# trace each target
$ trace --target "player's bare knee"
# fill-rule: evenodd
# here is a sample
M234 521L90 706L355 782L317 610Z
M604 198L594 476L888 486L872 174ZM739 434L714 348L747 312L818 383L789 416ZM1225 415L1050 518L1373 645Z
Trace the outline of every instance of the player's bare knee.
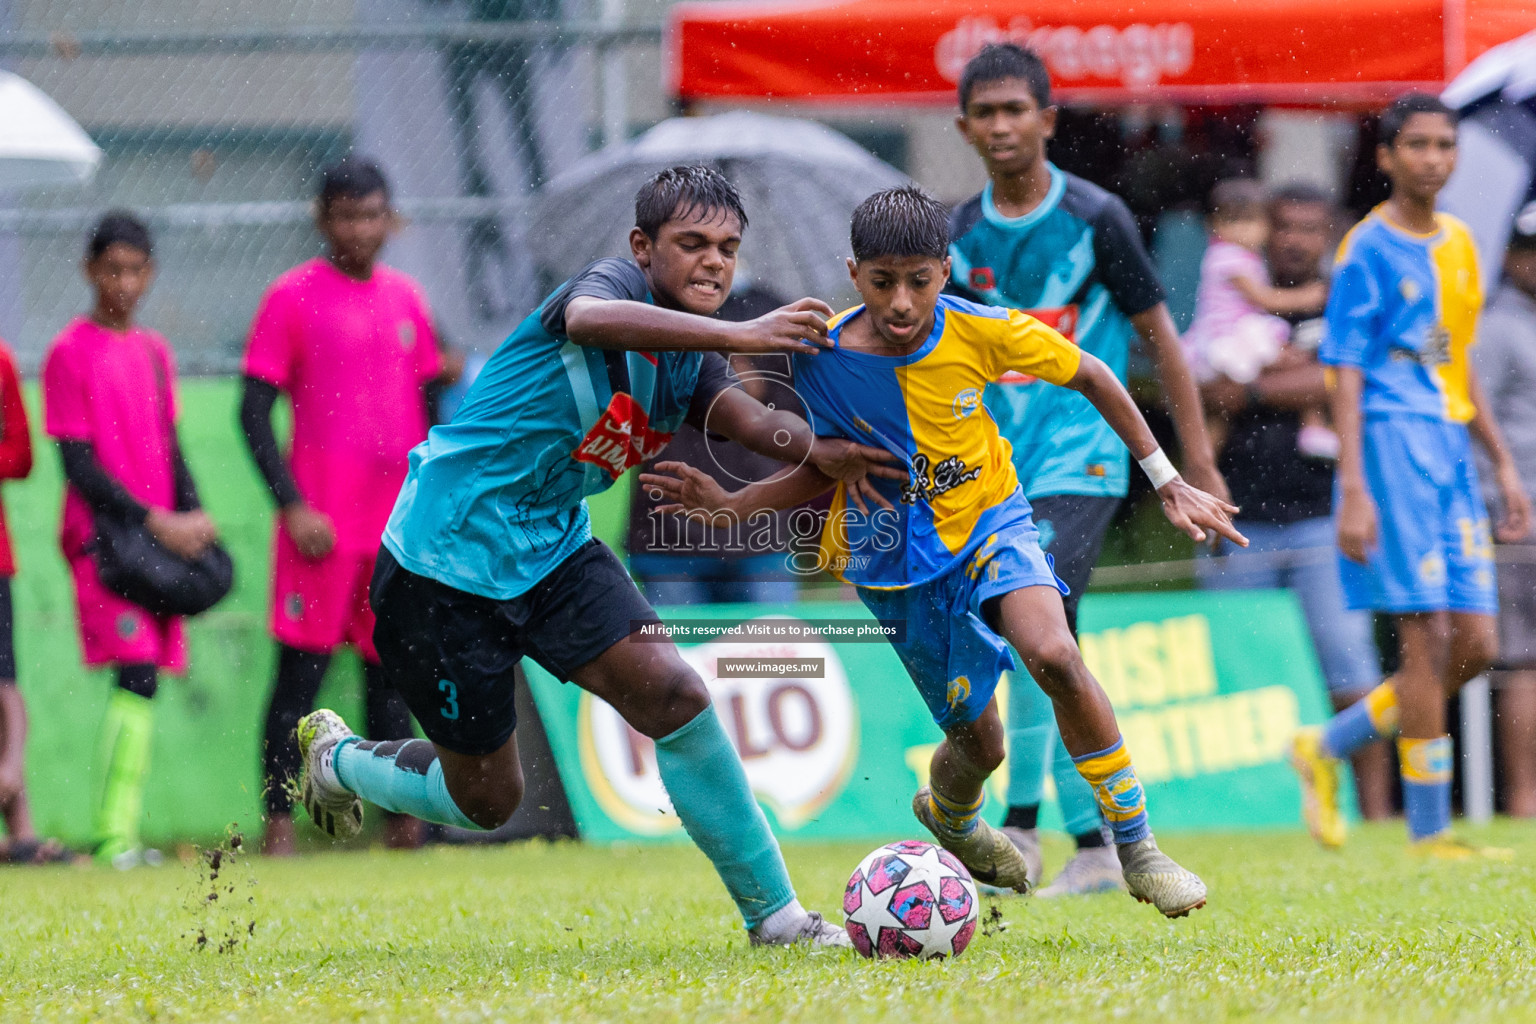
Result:
M467 801L471 806L460 806L463 813L480 828L492 831L508 822L520 805L524 794L524 778L519 770L510 777L498 780L494 784L487 782L473 791Z
M977 742L967 752L968 758L976 768L985 774L990 775L1000 767L1006 757L1006 748L1003 734L989 734L977 738Z
M1452 667L1455 677L1455 684L1459 685L1486 671L1498 658L1498 640L1496 628L1491 624L1487 627L1463 632L1457 639L1453 654L1457 662Z
M1030 674L1047 694L1054 698L1069 697L1075 690L1091 682L1077 646L1068 633L1063 632L1060 636L1054 636L1038 642L1024 656Z
M669 679L663 703L667 727L666 732L674 731L690 722L710 706L710 697L707 689L701 678L687 664L681 664Z
M710 698L707 688L696 672L679 658L667 667L646 689L647 698L630 702L624 710L624 716L633 729L653 739L659 739L685 726L710 706Z

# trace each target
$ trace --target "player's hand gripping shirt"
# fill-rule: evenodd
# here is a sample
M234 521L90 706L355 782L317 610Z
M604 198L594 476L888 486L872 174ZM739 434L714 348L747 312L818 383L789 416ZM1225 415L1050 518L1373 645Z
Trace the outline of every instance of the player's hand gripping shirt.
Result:
M627 470L658 454L684 419L701 428L711 400L735 380L718 353L601 350L576 344L566 335L565 310L576 296L652 303L644 274L628 260L606 259L590 265L545 300L493 353L450 424L436 426L410 454L410 469L384 534L384 544L406 569L464 591L503 601L525 593L592 535L585 497L607 489Z
M1483 298L1474 242L1465 224L1446 213L1437 214L1439 230L1424 237L1387 222L1378 208L1353 228L1341 244L1326 312L1327 332L1318 357L1327 365L1359 367L1363 374L1362 413L1371 416L1411 414L1462 424L1475 415L1468 389L1468 359Z
M839 484L821 537L821 564L836 576L861 587L896 588L918 584L943 574L1000 531L1029 520L1029 507L1020 490L1009 447L982 401L983 388L1009 370L1059 386L1069 382L1077 372L1082 353L1056 331L1020 311L980 305L945 294L938 301L933 328L921 346L904 357L849 350L839 343L843 326L864 312L862 305L837 316L829 332L836 349L794 357L794 380L815 432L884 448L906 460L909 482L871 478L896 512L871 507L867 517L848 505L845 485Z
M1105 362L1122 382L1126 379L1129 351L1135 332L1129 318L1156 306L1165 296L1131 215L1119 197L1051 165L1051 186L1045 199L1031 212L1018 218L1003 217L993 202L991 186L954 210L950 224L953 289L981 302L1024 310ZM986 403L1013 449L1013 460L1027 498L1058 494L1124 496L1128 486L1128 453L1118 437L1086 399L1072 391L1040 385L1016 371L986 389Z

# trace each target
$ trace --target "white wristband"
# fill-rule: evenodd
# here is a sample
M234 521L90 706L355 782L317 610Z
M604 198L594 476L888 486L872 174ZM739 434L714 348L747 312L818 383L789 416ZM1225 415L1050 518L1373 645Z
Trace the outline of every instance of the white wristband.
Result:
M1178 472L1163 450L1159 447L1146 457L1137 461L1151 482L1156 491L1178 476Z

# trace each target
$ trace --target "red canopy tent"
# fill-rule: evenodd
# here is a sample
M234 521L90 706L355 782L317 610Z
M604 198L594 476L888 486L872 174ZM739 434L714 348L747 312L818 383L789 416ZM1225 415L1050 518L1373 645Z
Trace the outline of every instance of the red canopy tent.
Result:
M870 100L953 104L955 82L966 60L987 42L1011 38L1040 51L1064 100L1110 104L1157 100L1181 102L1354 103L1383 101L1411 87L1437 91L1484 50L1536 28L1534 0L1060 0L832 0L828 2L750 2L686 2L671 9L668 36L671 89L682 101L761 99L846 103Z

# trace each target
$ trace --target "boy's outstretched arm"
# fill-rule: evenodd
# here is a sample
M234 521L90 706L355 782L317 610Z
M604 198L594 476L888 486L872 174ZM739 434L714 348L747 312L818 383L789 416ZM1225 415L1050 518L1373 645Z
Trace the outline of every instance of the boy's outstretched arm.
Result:
M771 512L795 507L831 489L837 483L811 466L803 465L788 473L751 484L729 493L714 479L696 468L680 462L662 462L656 464L652 472L639 474L639 483L651 499L669 502L655 510L662 513L681 513L700 512L710 515L721 512L728 513L743 521L760 512Z
M867 513L866 498L888 507L888 503L874 489L867 478L872 475L906 482L910 473L898 457L885 449L861 445L845 439L816 436L807 421L786 410L768 408L740 387L731 387L717 393L702 424L705 431L720 434L755 452L795 466L812 466L823 483L804 497L780 507L789 508L819 494L839 480L848 485L849 500Z
M1130 318L1153 360L1177 434L1190 477L1197 487L1225 501L1230 493L1216 466L1214 453L1206 428L1200 395L1183 354L1176 327L1165 303L1161 302Z
M1152 474L1146 460L1160 457L1160 448L1140 412L1122 384L1102 361L1085 352L1074 375L1065 386L1082 394L1095 408L1127 446L1133 456ZM1236 528L1229 517L1239 510L1225 500L1193 486L1176 473L1156 488L1165 514L1171 523L1197 541L1205 541L1207 529L1242 546L1247 546L1247 540Z
M834 314L830 306L817 299L805 298L748 321L733 322L662 308L645 302L580 295L570 299L564 313L565 335L578 344L604 349L657 351L674 350L710 350L751 353L800 352L814 353L827 345L827 320Z

